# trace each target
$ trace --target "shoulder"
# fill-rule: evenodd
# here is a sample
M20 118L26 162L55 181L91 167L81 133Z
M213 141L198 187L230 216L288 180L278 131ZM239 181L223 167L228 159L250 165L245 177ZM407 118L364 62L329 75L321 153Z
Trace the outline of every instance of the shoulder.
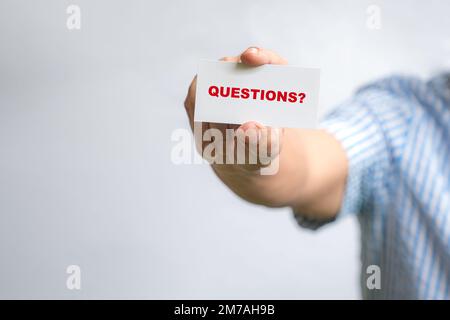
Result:
M356 91L356 95L368 95L377 93L380 94L380 93L392 95L399 97L408 98L408 99L417 94L427 87L427 84L428 83L417 77L405 75L393 75L376 80L361 87Z
M425 81L417 77L396 75L375 81L358 89L355 94L354 99L359 106L367 109L380 123L384 130L389 131L394 124L396 126L401 125L406 128L412 130L411 123L419 124L426 120L427 121L431 120L434 125L442 125L441 123L443 118L450 118L450 112L448 106L450 100L449 95L450 88L449 85L450 76L437 76L428 81Z
M377 115L382 115L385 113L406 119L410 119L416 110L421 109L423 105L422 99L428 88L427 83L419 78L405 75L395 75L389 77L383 78L361 87L355 92L355 99L368 108Z
M344 120L358 119L362 117L368 119L372 122L376 122L383 127L383 124L387 122L398 121L402 122L405 127L419 108L420 110L422 104L421 99L422 93L427 87L426 83L416 77L400 75L395 75L376 80L359 88L351 98L332 108L325 119L331 119L336 118Z
M377 80L359 88L351 98L341 104L326 116L323 122L323 126L335 135L345 146L348 140L348 154L351 158L353 150L363 149L353 147L354 141L358 141L361 146L369 145L377 157L371 155L370 159L374 159L384 154L387 158L400 157L410 131L412 121L422 108L422 103L420 99L421 93L426 87L426 83L415 77L396 75ZM365 151L363 155L369 155L369 151Z
M416 117L422 114L429 107L426 99L430 94L428 83L417 77L402 75L396 75L377 80L358 89L355 94L354 98L357 104L366 109L373 117L374 121L377 121L387 140L398 147L400 142L406 138L407 133L410 129L411 124ZM396 142L391 141L396 139Z

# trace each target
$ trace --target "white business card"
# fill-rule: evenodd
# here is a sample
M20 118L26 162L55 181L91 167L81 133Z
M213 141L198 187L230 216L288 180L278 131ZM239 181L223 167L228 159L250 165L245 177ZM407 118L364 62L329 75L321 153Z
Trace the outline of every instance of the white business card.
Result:
M257 67L249 67L240 63L209 61L202 61L199 65L197 80L195 115L195 121L220 123L241 124L250 121L256 121L266 126L277 127L304 128L316 128L318 119L318 101L320 78L320 70L313 68L304 68L292 66L270 65L265 65Z

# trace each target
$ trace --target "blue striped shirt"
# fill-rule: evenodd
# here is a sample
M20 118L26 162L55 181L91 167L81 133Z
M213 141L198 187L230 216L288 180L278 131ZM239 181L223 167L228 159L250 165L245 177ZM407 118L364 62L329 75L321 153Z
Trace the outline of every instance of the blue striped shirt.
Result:
M362 266L361 279L362 296L366 299L450 299L450 273L450 75L441 75L427 82L408 77L393 77L381 80L362 88L349 100L340 105L324 118L321 126L330 132L340 141L348 156L349 168L345 194L339 217L352 214L357 216L361 227L361 262ZM380 268L381 289L370 289L367 285L367 266L375 265ZM304 227L317 228L325 223L317 221L310 221L296 213L297 221Z

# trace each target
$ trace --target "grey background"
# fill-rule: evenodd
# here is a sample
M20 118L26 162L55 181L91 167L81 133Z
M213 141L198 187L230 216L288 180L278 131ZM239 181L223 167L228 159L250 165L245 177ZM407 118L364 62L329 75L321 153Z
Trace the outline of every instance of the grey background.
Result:
M0 298L7 298L317 298L358 298L359 238L355 218L344 219L315 233L298 229L288 209L270 210L243 202L224 187L206 166L172 164L170 156L172 146L171 133L178 128L188 128L182 104L188 84L195 73L197 61L236 54L252 44L274 49L296 65L322 68L320 104L322 112L339 102L366 81L395 72L405 72L427 77L450 62L449 18L450 2L440 1L108 1L83 0L61 1L1 0L0 8ZM66 27L66 8L70 3L81 6L82 30L69 32ZM71 264L80 265L82 272L82 288L79 292L66 289L66 267ZM366 27L367 5L377 3L382 10L382 30L370 30Z

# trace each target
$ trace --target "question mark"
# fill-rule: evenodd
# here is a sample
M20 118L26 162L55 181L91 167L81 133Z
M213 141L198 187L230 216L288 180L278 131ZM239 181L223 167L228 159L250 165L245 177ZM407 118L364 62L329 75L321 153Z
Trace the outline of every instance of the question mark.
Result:
M298 94L299 98L299 102L302 103L303 103L303 101L306 96L306 94L304 93L300 93Z

